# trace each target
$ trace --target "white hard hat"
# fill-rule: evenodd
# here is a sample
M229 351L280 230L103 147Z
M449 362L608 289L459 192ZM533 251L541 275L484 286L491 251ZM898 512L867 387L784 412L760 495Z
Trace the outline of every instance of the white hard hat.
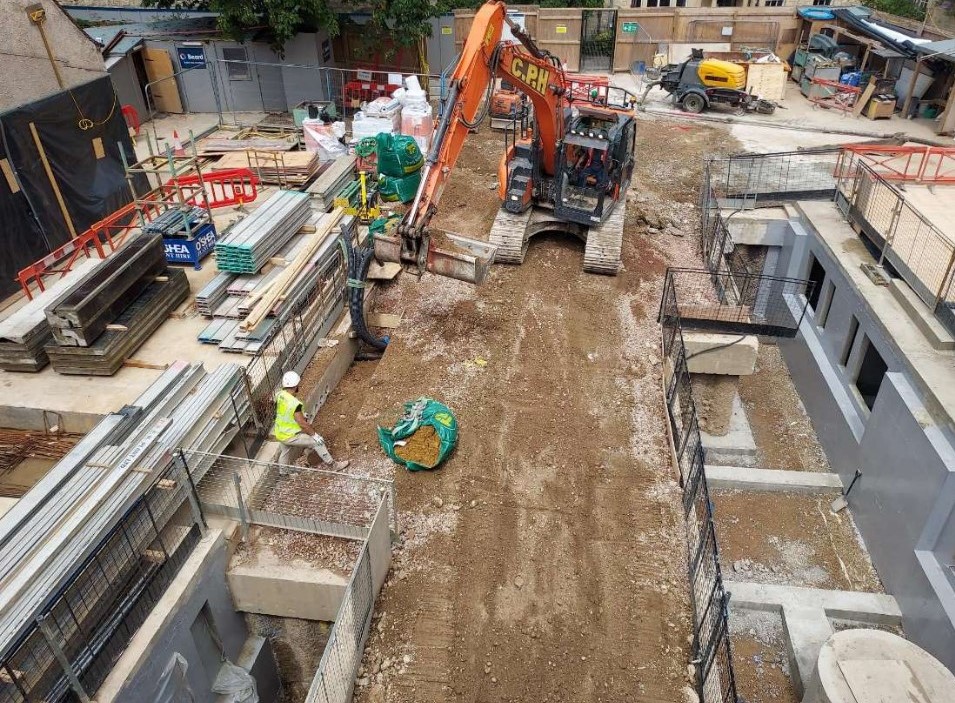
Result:
M293 388L299 385L301 380L299 374L293 371L289 371L284 373L282 380L282 388Z

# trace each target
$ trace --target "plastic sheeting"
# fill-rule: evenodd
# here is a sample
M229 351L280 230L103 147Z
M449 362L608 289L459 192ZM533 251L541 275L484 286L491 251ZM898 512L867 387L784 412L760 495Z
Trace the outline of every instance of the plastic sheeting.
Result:
M255 681L251 674L246 670L228 661L224 661L219 671L211 691L220 694L226 694L232 696L229 700L233 703L259 703Z
M155 698L155 703L195 703L195 698L189 686L187 679L188 661L178 652L174 652L162 673L160 677Z
M17 272L69 240L72 236L64 218L32 132L31 123L35 128L77 235L132 200L126 179L120 149L124 150L130 163L136 160L128 129L109 77L105 76L0 114L0 157L7 160L6 173L15 173L14 188L4 174L0 175L0 297L16 291L14 279ZM145 181L136 186L146 190Z

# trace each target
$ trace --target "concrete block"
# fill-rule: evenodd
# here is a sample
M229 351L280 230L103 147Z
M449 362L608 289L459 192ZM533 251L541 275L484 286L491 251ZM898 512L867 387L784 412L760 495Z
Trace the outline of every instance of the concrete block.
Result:
M260 544L254 556L250 557L249 561L231 566L226 574L236 609L243 612L320 621L332 621L336 620L348 581L346 577L326 569L302 562L290 562L281 559L264 545Z
M827 472L812 472L766 469L732 466L705 465L705 471L710 488L817 493L818 492L841 492L843 484L838 474Z
M727 225L734 242L738 244L765 246L782 246L785 242L789 216L783 207L772 207L738 212L728 218Z
M692 331L684 331L683 336L687 357L688 371L693 374L750 375L754 373L759 345L758 338L754 335L746 335L741 340L739 335Z
M820 650L834 632L824 610L818 607L803 607L787 606L782 609L783 623L788 644L791 676L798 694L802 696L807 684L812 680Z
M701 431L701 440L703 445L706 462L714 464L750 467L755 467L757 460L757 452L755 442L741 400L737 394L733 401L733 410L731 415L727 432L723 435L712 435Z

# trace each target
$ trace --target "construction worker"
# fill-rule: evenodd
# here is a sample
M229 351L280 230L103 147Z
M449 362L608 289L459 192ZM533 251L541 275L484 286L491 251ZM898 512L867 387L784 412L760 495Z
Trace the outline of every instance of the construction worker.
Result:
M297 459L303 451L314 450L321 460L333 470L340 471L349 466L349 461L335 461L329 452L323 438L317 433L304 414L304 406L296 397L301 379L295 371L289 371L284 374L282 380L282 388L276 395L276 414L273 432L274 438L282 444L278 463L287 466Z

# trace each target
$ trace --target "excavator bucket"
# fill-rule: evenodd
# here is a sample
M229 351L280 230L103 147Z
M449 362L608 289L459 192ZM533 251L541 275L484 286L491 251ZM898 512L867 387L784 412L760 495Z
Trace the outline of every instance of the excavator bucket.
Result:
M429 243L425 269L432 273L475 284L481 283L486 277L497 251L497 246L486 242L470 239L456 234L432 230ZM401 260L401 236L386 234L375 234L375 257L381 261L400 263L407 268L417 268L413 262Z

